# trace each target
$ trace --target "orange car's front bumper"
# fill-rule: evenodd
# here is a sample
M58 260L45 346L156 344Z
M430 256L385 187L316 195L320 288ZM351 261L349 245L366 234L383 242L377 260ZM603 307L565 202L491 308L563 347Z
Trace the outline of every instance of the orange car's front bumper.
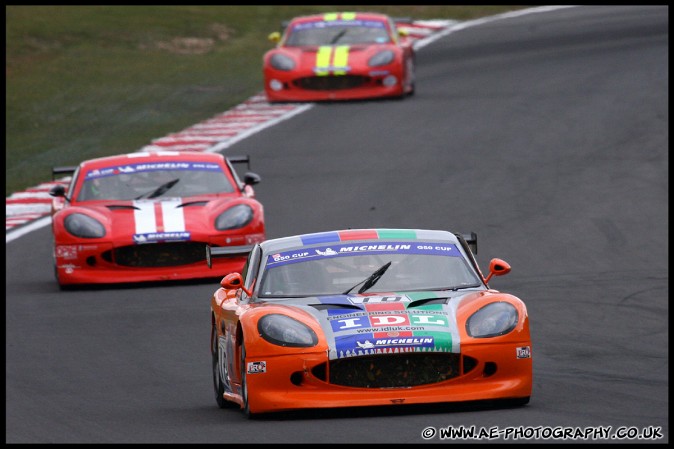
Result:
M532 357L517 358L518 348L531 347L530 342L514 342L487 344L481 342L473 345L462 343L461 352L463 360L472 359L470 370L467 363L463 363L461 374L453 379L433 384L406 388L356 388L333 385L312 375L312 368L327 361L325 352L263 357L248 357L247 362L264 362L267 372L247 374L249 408L252 414L306 408L328 408L406 404L457 402L480 400L527 398L531 395L532 383Z

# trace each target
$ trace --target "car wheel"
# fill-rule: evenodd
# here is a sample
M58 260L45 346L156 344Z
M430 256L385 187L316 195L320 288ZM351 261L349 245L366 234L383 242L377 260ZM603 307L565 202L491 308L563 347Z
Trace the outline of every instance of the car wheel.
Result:
M227 404L223 396L224 394L224 384L221 377L219 366L219 346L216 329L213 326L212 331L212 365L213 381L216 403L221 408L225 408Z
M504 400L504 405L507 407L520 407L525 405L529 403L530 401L530 397L524 397L520 398L508 399Z
M224 400L225 383L221 376L219 362L219 353L220 349L216 330L214 326L212 329L212 363L213 383L216 402L219 408L233 408L236 404L225 399Z
M412 96L415 94L416 76L415 67L415 63L414 59L410 59L408 63L407 70L409 89L407 93L408 96Z
M244 415L248 418L253 418L253 415L250 411L248 399L248 392L246 376L246 364L245 360L246 356L245 345L243 341L241 343L241 393L243 404L243 411Z
M55 263L54 266L54 277L58 284L60 289L63 289L63 286L60 281L58 273L58 269Z
M55 264L54 267L54 275L58 285L60 291L69 291L77 289L74 285L67 284L63 284L60 280L58 273L58 270Z

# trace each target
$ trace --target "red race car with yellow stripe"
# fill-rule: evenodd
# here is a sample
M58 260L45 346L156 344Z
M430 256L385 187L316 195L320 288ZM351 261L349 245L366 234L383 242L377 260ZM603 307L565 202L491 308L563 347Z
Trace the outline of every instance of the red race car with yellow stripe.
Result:
M242 272L226 275L211 299L211 348L215 400L220 407L239 406L247 415L303 409L455 402L489 400L522 406L530 401L532 386L532 350L527 309L520 298L489 288L490 278L510 273L510 266L502 259L492 258L486 278L476 263L477 235L435 230L411 229L357 229L299 235L256 243ZM217 248L207 249L209 265L227 253Z
M266 239L263 207L255 198L253 187L261 179L256 173L248 172L240 179L232 163L250 163L248 156L225 157L219 153L162 151L158 152L139 152L88 160L75 167L55 167L53 173L74 173L67 189L61 184L52 188L52 222L56 279L61 287L77 284L98 284L177 280L222 276L233 271L240 271L252 246ZM227 257L218 260L213 273L204 269L205 246L218 247L227 251Z
M291 20L285 28L283 34L275 32L268 37L278 45L264 55L263 68L265 93L269 102L351 100L382 97L400 97L413 94L415 89L415 54L411 42L404 38L405 32L397 28L393 19L386 15L373 13L354 13L342 12L298 17Z

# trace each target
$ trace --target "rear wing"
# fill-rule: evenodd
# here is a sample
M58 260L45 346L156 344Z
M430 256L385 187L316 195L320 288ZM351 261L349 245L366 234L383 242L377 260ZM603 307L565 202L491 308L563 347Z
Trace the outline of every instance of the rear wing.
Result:
M459 238L459 240L464 247L464 242L470 251L475 255L477 254L477 234L474 232L467 233L458 233L454 234Z
M229 162L233 164L238 163L246 163L247 165L247 169L250 170L250 159L249 155L236 155L232 156L226 156L226 158Z
M65 174L71 174L71 175L76 171L77 167L75 166L62 166L60 167L53 167L52 170L52 180L54 180L56 176L56 175Z
M209 268L212 268L212 259L220 257L228 257L236 255L247 255L253 249L254 245L229 246L221 247L213 247L206 245L206 261Z
M412 23L414 20L410 17L391 17L391 18L396 24L401 23ZM289 24L290 24L291 20L286 20L281 22L281 30L285 30Z

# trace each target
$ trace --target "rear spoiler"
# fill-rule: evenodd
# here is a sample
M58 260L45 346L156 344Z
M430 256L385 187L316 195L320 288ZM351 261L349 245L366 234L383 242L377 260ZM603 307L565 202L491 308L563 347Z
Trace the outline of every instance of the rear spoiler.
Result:
M229 162L233 164L236 163L246 163L247 165L248 170L250 170L250 159L249 155L237 155L233 156L226 156L226 158Z
M477 235L474 231L469 233L458 233L454 234L459 238L460 243L464 246L464 241L469 250L475 255L477 254Z
M213 247L206 245L206 261L209 268L212 268L212 259L219 257L226 257L236 255L247 255L253 249L254 245L229 246L221 247Z
M73 174L76 170L77 166L63 166L59 167L53 167L52 170L52 180L54 180L55 176L61 174Z
M410 17L393 17L391 18L396 24L401 23L412 23L414 20ZM282 21L281 24L282 29L285 29L289 25L291 21L289 20L285 20L287 21Z

